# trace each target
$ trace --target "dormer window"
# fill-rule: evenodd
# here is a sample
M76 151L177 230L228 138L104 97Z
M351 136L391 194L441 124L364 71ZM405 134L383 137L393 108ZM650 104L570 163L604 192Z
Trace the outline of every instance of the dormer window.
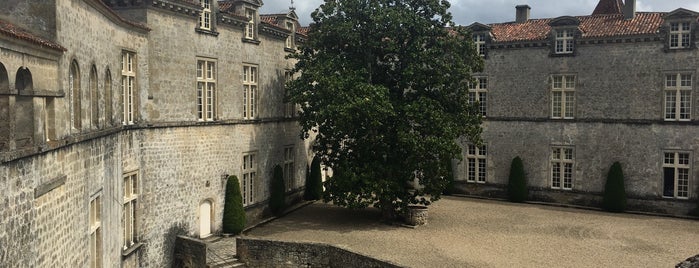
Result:
M256 13L257 12L253 9L245 9L245 14L248 20L248 22L245 29L245 38L248 39L255 39Z
M574 35L572 31L568 30L556 31L555 46L555 54L569 54L573 53L574 47Z
M676 49L689 48L691 40L691 29L690 22L674 22L670 24L670 41L669 45L671 49Z
M207 30L211 30L211 21L212 17L211 6L211 0L200 0L200 3L202 7L202 11L200 15L199 24L199 28Z
M480 33L478 34L474 34L473 37L473 41L475 45L477 52L481 57L485 57L486 53L486 34L484 33Z

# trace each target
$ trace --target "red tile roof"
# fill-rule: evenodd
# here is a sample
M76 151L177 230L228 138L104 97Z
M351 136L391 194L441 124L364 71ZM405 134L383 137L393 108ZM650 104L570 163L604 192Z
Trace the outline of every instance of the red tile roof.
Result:
M603 37L640 35L657 33L663 21L663 12L637 12L635 17L630 20L626 20L622 14L581 16L575 17L580 20L579 28L582 33L582 38L594 38ZM506 42L529 41L543 40L547 38L551 28L549 24L553 19L534 19L521 23L517 23L513 22L507 23L492 24L492 34L495 42Z
M0 20L0 34L25 41L44 47L59 51L66 51L66 49L60 45L52 41L39 37L28 32L23 29L8 22Z
M622 14L622 12L623 4L621 0L600 0L600 1L591 15L612 14Z

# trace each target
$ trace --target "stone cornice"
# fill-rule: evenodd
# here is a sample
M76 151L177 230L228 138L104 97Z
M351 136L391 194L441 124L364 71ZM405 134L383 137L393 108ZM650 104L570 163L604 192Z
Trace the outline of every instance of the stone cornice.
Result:
M158 8L182 14L193 17L198 17L202 10L201 6L197 6L193 4L185 3L179 1L165 0L152 0L152 6Z
M260 26L260 33L280 39L286 39L291 33L291 31L277 27L273 25L265 23L261 23Z

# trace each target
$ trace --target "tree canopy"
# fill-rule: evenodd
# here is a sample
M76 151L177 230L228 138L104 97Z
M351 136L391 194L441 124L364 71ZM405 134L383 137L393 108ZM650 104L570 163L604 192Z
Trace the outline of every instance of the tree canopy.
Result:
M314 150L324 163L333 169L333 177L326 182L325 200L341 206L360 208L375 205L386 211L403 208L409 204L429 204L440 197L441 192L448 183L448 159L460 158L461 150L456 140L462 138L479 142L481 119L475 106L468 102L468 83L472 81L471 73L481 71L483 64L473 45L470 35L464 27L450 27L452 16L447 12L449 2L442 0L327 0L312 15L313 22L310 27L307 40L296 53L290 56L298 60L294 68L297 78L286 84L290 90L288 98L301 106L300 119L303 138L315 137ZM409 182L419 180L419 187L413 190Z

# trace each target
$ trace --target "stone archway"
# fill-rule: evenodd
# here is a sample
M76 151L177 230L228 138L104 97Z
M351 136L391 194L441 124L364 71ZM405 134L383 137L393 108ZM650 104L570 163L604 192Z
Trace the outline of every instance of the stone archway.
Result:
M8 94L0 94L0 151L5 151L9 150L10 138L10 120L9 107L10 103ZM9 93L10 90L8 73L4 65L0 61L0 93Z
M34 142L34 123L35 119L33 98L30 93L33 91L33 81L31 73L29 69L25 67L20 67L16 73L15 87L19 94L15 98L14 111L15 109L14 118L15 122L14 127L14 139L16 148L22 148L32 146Z

